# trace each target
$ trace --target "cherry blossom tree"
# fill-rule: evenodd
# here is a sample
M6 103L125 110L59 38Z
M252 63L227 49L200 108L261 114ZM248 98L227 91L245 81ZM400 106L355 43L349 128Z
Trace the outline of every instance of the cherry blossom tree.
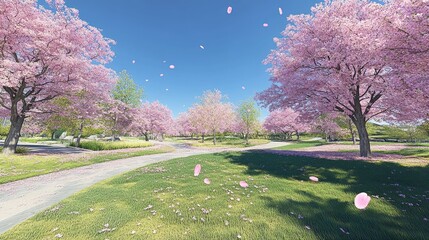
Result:
M203 134L207 133L212 134L213 138L213 144L216 145L216 133L222 133L233 128L233 121L235 114L233 106L229 103L222 102L226 97L218 90L213 91L206 91L201 98L201 102L197 104L191 109L191 113L192 119L195 119L195 126L201 130Z
M134 109L134 115L133 120L130 127L131 132L137 135L144 135L146 141L149 141L149 135L153 134L161 136L163 139L164 134L168 133L174 129L170 129L174 126L174 121L172 117L172 113L170 109L157 101L150 103L144 103L141 107Z
M402 57L396 51L392 51L389 46L392 36L386 32L386 21L379 16L386 16L388 5L364 0L328 0L313 7L310 15L295 15L288 18L291 23L285 30L281 39L275 39L278 48L269 55L265 62L272 65L271 72L273 85L267 90L257 96L263 105L273 109L281 107L291 107L298 111L309 113L315 115L322 113L339 112L346 114L357 128L360 141L360 156L367 157L371 155L370 144L366 124L370 119L384 117L415 117L416 109L415 100L417 96L424 96L419 87L427 88L427 81L420 75L410 78L404 66L399 69L397 59ZM400 11L393 20L401 20L408 11ZM427 57L423 60L420 65L428 62ZM392 1L392 4L399 4L399 1ZM405 0L409 3L419 1ZM420 39L419 33L414 36ZM413 69L409 64L407 69Z
M112 60L113 54L110 48L113 41L105 38L99 30L80 19L77 9L68 8L63 0L47 1L49 7L43 7L35 0L2 0L0 4L0 81L1 88L0 95L0 105L10 112L11 127L4 144L3 153L14 153L20 136L20 132L25 119L32 114L49 111L43 104L59 96L72 95L86 88L90 93L94 89L103 88L105 84L109 84L113 81L112 72L103 65Z
M326 115L326 114L321 116L314 120L312 124L312 128L313 132L320 133L322 133L324 137L326 142L332 141L331 140L344 135L345 131L335 122L336 117L337 114Z
M276 134L284 134L285 140L289 138L295 133L299 141L300 133L308 129L306 125L300 118L301 117L299 113L290 108L286 109L280 109L272 111L269 115L264 122L263 126L268 132Z

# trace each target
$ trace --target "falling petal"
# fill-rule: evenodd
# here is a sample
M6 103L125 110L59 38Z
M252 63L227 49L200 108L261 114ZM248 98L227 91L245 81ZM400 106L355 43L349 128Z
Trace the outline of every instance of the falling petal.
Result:
M161 73L160 76L161 77L163 77L165 75Z
M164 90L169 91L169 89L167 88Z
M132 60L132 63L135 64L137 62L134 60Z
M268 27L268 23L263 23L263 27Z
M239 181L241 182L239 183L241 187L245 188L249 187L248 186L247 182L243 181Z
M231 14L232 12L232 7L230 6L228 6L227 11L228 14Z
M355 206L359 209L365 209L368 205L371 199L372 198L365 193L363 192L355 196L354 202Z
M207 178L205 178L204 181L204 183L208 185L209 184L212 182Z
M144 80L147 82L150 80L148 79Z
M175 69L175 65L170 65L169 68L171 69Z
M206 48L202 45L200 45L200 48L204 50Z
M245 86L242 86L242 90L245 90L246 89Z
M197 164L194 169L194 176L198 176L200 173L201 169L201 165L199 164Z
M279 14L282 15L283 15L283 11L282 8L278 8Z
M318 182L320 180L318 178L314 176L310 176L309 179L314 182Z

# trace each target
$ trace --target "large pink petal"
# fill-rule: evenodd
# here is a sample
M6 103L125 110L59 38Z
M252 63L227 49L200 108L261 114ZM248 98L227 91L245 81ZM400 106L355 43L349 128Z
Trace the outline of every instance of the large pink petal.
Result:
M309 179L314 182L318 182L320 180L318 178L314 176L310 176Z
M207 178L205 178L204 181L205 184L209 184L212 182Z
M194 172L194 176L199 176L201 169L201 165L199 164L198 163L195 167Z
M371 199L372 198L365 193L363 192L355 196L354 202L355 206L359 209L365 209L368 205Z
M247 182L243 181L239 181L241 182L239 183L241 187L245 188L249 187L248 186Z
M230 6L228 6L227 11L228 14L231 14L232 12L232 7Z

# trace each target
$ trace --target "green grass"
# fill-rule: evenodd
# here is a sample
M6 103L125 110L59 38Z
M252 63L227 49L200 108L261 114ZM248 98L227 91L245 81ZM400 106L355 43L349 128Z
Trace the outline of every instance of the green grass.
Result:
M19 141L21 142L34 143L50 141L54 141L53 140L49 138L35 137L30 138L26 137L20 137Z
M201 142L201 139L191 139L187 138L187 139L182 138L176 139L170 139L176 142L189 144L190 145L194 147L215 148L225 147L232 148L241 148L255 146L269 143L270 141L271 140L263 139L249 139L249 144L246 144L244 139L232 137L219 138L217 139L217 143L215 146L213 143L213 138L209 137L206 137L204 143Z
M131 148L139 148L152 146L153 144L149 142L139 140L137 141L116 141L112 142L98 141L89 141L85 140L81 142L81 148L87 149L95 151L110 150L122 149Z
M65 159L65 156L54 155L50 156L20 155L6 155L0 154L0 184L5 183L54 172L88 165L125 158L169 152L173 151L174 149L167 147L156 149L149 149L126 152L108 154L100 152L100 154L89 158L87 157L82 157L74 159Z
M405 156L420 157L425 158L429 158L429 148L405 148L400 150L386 151L374 151L374 152L386 154L395 154Z
M374 150L372 151L373 153L390 154L400 155L405 156L412 157L429 158L429 146L428 148L422 147L412 147L408 148L404 148L399 150ZM359 150L338 150L341 152L359 152Z
M306 142L292 142L291 144L276 148L273 149L278 150L291 150L310 147L320 146L328 144L328 143L320 141L308 141Z
M100 183L69 198L28 220L2 235L0 239L53 239L56 234L62 234L64 239L236 239L239 234L244 239L423 239L429 237L429 224L423 218L429 218L428 197L429 168L425 166L407 167L396 163L352 161L338 161L247 152L196 156L173 160L139 169ZM354 208L353 199L359 192L366 192L370 195L377 195L381 198L373 197L366 211ZM202 164L202 174L198 177L193 177L193 169L196 163ZM241 188L237 183L245 179L251 186L247 189ZM319 176L320 183L308 182L309 175ZM115 231L98 233L106 225ZM206 177L212 181L211 185L205 185L202 180ZM154 205L151 209L145 210L149 205ZM344 234L340 228L351 234ZM202 212L209 209L208 215Z

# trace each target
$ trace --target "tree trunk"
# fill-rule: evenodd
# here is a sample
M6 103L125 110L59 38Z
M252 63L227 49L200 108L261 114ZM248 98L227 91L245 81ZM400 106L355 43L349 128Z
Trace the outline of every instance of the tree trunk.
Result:
M80 147L81 138L83 130L83 122L81 122L80 125L78 136L76 142L76 146L79 147Z
M145 140L145 141L149 141L148 135L147 131L145 134L144 132Z
M202 135L202 143L204 143L205 139L205 135L203 133Z
M217 132L213 131L213 144L216 145L216 133Z
M20 137L20 132L24 122L25 118L16 114L12 114L11 119L10 117L11 124L9 132L7 137L4 143L3 150L2 152L5 154L12 154L16 152L17 145Z
M348 121L348 125L350 133L352 137L353 146L354 145L356 145L356 133L353 129L353 125L352 127L353 122L349 119Z
M300 139L300 135L299 131L296 131L297 141L301 140Z
M368 133L366 127L366 122L363 117L363 116L355 118L357 119L354 122L356 127L358 131L360 143L360 156L363 157L369 157L371 154L370 143Z
M56 140L54 139L55 137L55 131L52 131L51 138L51 140Z

